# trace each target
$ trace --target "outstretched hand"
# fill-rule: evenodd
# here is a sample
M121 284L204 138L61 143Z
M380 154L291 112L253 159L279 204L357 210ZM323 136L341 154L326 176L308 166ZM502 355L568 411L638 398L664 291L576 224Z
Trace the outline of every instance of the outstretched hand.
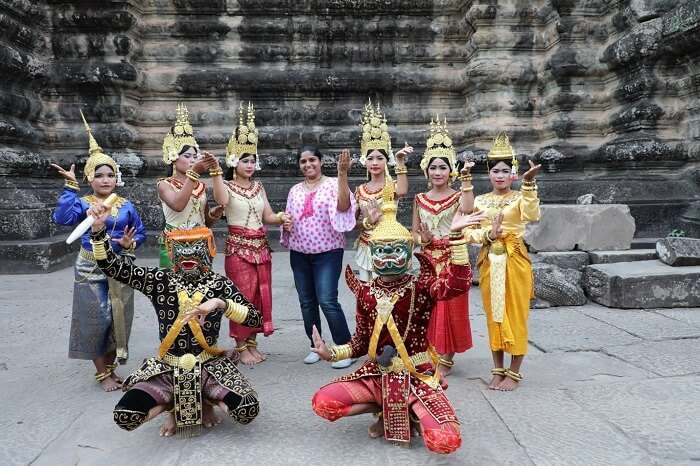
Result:
M343 176L347 175L351 166L352 162L349 149L344 149L340 154L338 161L337 167L338 175Z
M502 236L502 225L503 215L504 214L500 213L493 219L492 223L491 230L489 234L489 239L494 241Z
M314 324L312 332L312 338L314 346L311 350L312 351L319 355L320 358L326 361L331 361L331 354L325 342L321 337L315 325Z
M132 226L126 228L122 237L115 241L124 249L129 249L134 242L134 238L136 233L136 226Z
M396 161L398 165L404 165L408 156L414 152L414 148L407 143L408 142L405 142L405 146L394 154Z
M524 180L529 182L533 181L539 172L540 172L542 165L540 164L535 165L535 164L532 160L528 160L530 167L528 171L523 174L523 178Z
M462 176L466 176L470 175L470 170L474 167L475 163L476 162L470 161L465 161L463 166L460 171L460 175Z
M422 244L426 244L431 242L433 238L433 235L428 226L425 222L420 222L417 227L416 233L418 233L420 237Z
M462 231L465 228L471 226L480 225L481 222L487 218L486 213L482 211L470 214L463 214L458 211L453 218L451 224L450 230L454 232Z
M77 179L75 173L75 164L71 164L70 169L68 170L63 169L60 165L52 163L51 162L50 166L58 171L60 176L67 180L72 181L77 183Z
M203 325L205 319L208 314L226 306L226 303L222 300L218 298L213 298L202 303L193 309L185 313L182 319L184 324L196 318L199 320L200 325Z

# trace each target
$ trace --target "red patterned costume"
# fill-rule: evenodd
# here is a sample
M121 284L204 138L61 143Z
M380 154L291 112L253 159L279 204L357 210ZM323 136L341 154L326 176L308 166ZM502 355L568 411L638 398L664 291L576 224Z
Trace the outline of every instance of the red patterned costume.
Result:
M352 357L357 358L367 354L378 314L376 301L383 296L400 296L392 309L391 314L409 355L417 370L417 375L411 374L404 369L396 372L388 371L371 358L355 372L339 378L322 388L315 394L312 403L315 413L327 419L333 421L346 415L352 404L374 402L382 406L386 439L405 442L410 441L409 409L419 420L426 447L432 451L440 453L449 453L457 449L461 444L459 425L456 415L441 386L432 382L438 380L427 372L433 369L427 334L431 314L437 300L442 300L461 295L467 292L471 283L471 269L469 265L448 265L438 277L431 262L425 255L417 254L421 267L420 276L407 275L388 285L375 278L371 283L360 282L348 267L346 271L346 281L357 299L356 330L349 344ZM375 348L394 344L388 328L383 327Z

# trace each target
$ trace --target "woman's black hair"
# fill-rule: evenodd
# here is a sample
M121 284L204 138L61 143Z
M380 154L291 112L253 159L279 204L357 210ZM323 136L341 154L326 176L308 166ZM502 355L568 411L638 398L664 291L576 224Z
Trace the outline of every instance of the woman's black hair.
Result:
M229 167L226 172L225 177L226 180L232 180L234 176L235 168L237 167ZM257 155L255 154L247 153L243 153L239 159L240 160L246 157L252 155L257 161Z
M95 167L95 174L99 168L103 166L105 166L109 167L112 171L112 172L116 174L116 172L114 168L109 164L103 163L105 164L100 164Z
M370 154L371 153L376 150L376 151L380 152L388 161L388 154L386 150L384 149L368 149L366 154L365 155L365 156L369 156Z
M451 172L453 168L448 158L446 157L432 157L426 167L425 171L426 175L432 162L437 159L444 161L450 169Z
M305 146L301 146L297 154L297 163L298 165L302 154L305 152L309 152L313 153L313 155L321 161L323 156L319 149L315 146L311 145L303 145Z
M490 161L487 158L487 168L489 171L496 165L501 162L505 164L510 168L512 168L513 164L512 159L505 159Z
M181 149L178 154L178 156L181 155L186 152L191 148L195 148L193 146L187 145L183 145Z

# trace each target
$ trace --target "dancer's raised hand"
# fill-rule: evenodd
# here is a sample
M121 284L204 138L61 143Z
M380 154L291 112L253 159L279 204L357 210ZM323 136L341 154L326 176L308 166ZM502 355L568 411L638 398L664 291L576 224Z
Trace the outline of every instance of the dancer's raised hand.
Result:
M404 165L408 156L414 152L414 148L405 141L405 146L394 154L398 166L399 165Z
M500 213L493 219L492 223L491 230L489 234L489 238L493 241L501 237L502 233L502 225L503 215L504 214Z
M208 314L217 310L225 307L226 303L219 298L213 298L201 303L193 309L185 313L183 317L183 323L187 323L195 318L199 319L200 325L203 325L205 319Z
M351 166L352 162L349 149L343 149L340 154L337 165L338 176L346 176L348 173Z
M535 178L541 169L542 165L540 164L535 165L535 164L532 160L528 160L530 167L528 171L523 174L523 177L524 181L532 182Z
M314 346L311 350L317 354L323 359L329 362L331 358L331 354L325 342L321 337L315 325L314 324L312 332L312 338Z
M134 242L134 238L136 233L136 227L135 226L127 227L124 231L124 235L115 241L124 249L129 249Z
M70 169L66 170L57 164L51 163L50 166L58 171L59 175L65 179L77 183L77 179L75 173L75 164L71 164Z
M433 235L428 226L425 222L419 222L416 233L420 234L419 235L421 240L421 244L427 244L431 242L433 238Z
M487 218L486 213L482 211L469 214L463 214L459 211L455 213L455 214L452 220L450 230L454 232L462 231L465 228L471 226L480 225L481 222Z

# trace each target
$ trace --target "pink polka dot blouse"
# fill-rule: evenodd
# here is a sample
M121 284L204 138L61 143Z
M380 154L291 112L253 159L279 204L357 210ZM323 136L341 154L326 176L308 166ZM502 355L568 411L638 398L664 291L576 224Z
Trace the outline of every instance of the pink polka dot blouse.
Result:
M343 233L352 230L356 223L355 213L356 209L356 202L354 196L350 193L351 206L346 212L338 212L337 205L338 179L327 177L316 190L310 192L305 189L303 182L297 184L290 189L286 205L286 212L292 216L293 226L291 233L282 232L281 245L291 250L306 254L315 254L345 247L345 238Z

